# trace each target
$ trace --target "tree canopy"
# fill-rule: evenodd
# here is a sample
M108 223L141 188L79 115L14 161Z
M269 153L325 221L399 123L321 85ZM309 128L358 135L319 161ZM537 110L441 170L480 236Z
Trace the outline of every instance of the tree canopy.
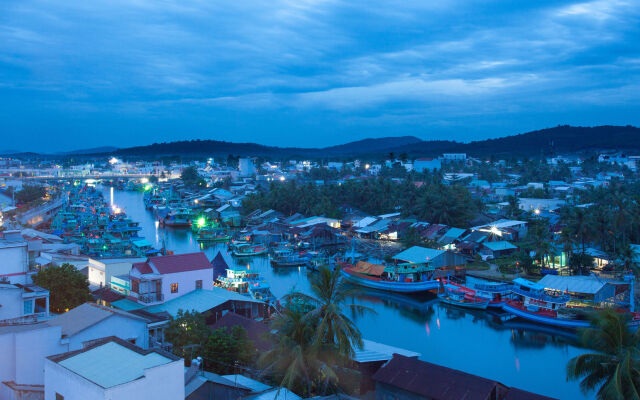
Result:
M70 310L92 299L87 278L71 264L66 263L59 266L51 266L43 269L33 276L33 282L37 285L50 291L49 301L50 311L57 313L61 313Z

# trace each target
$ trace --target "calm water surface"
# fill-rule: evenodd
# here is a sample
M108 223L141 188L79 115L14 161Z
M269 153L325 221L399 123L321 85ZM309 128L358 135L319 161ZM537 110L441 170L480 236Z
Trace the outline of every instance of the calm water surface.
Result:
M440 304L430 295L415 297L372 291L366 291L352 301L373 308L376 313L354 318L364 338L422 353L420 359L499 381L507 385L562 399L586 399L595 398L594 394L585 395L580 391L577 382L567 382L565 371L567 360L585 351L575 346L573 337L562 332L530 325L524 322L513 321L502 323L499 318L480 311L467 311ZM241 267L260 272L271 286L274 294L280 298L292 289L309 292L309 274L305 268L272 269L266 257L257 257L238 265L228 252L224 244L216 244L210 247L201 247L190 230L158 227L151 212L145 210L141 193L113 190L113 202L135 220L140 222L143 229L141 234L157 248L161 248L165 244L167 249L182 253L203 250L211 260L220 250L230 267ZM111 188L104 188L105 198L111 199Z

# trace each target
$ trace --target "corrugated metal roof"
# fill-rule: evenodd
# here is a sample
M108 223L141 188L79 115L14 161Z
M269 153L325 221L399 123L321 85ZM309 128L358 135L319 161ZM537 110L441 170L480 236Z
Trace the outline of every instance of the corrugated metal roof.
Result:
M547 289L562 291L568 291L574 293L579 293L594 294L600 291L607 283L607 282L596 277L592 276L568 276L546 275L537 283Z
M154 352L144 355L113 342L109 342L61 361L57 363L104 388L108 388L129 382L144 376L144 370L173 362L174 361L158 353Z
M380 343L364 339L363 340L363 348L361 349L356 348L354 351L354 355L353 360L360 363L390 360L393 356L393 354L400 354L407 357L419 357L421 354L404 349L395 347Z
M398 260L415 263L423 263L427 262L444 253L445 251L443 250L428 248L418 246L414 246L394 256L393 255L393 259Z
M483 245L492 251L502 251L506 250L517 249L517 246L514 245L507 241L497 241L493 242L484 242Z
M149 306L146 310L153 313L162 312L166 312L173 316L177 315L179 310L183 310L187 311L194 310L199 313L207 311L231 300L258 303L263 303L249 297L217 287L209 289L198 289L159 305Z
M147 322L147 320L143 318L118 309L107 307L92 303L85 303L46 322L52 326L60 326L62 330L62 334L66 336L72 336L114 315L119 315L123 317Z

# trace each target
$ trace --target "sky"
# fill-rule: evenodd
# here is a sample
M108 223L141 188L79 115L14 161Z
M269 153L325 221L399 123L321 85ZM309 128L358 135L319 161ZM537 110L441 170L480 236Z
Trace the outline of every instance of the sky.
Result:
M640 124L640 0L549 1L393 0L1 0L0 5L0 150L53 152L100 146L123 147L175 140L208 139L304 147L326 146L371 137L411 135L424 139L479 140L565 124L586 126Z

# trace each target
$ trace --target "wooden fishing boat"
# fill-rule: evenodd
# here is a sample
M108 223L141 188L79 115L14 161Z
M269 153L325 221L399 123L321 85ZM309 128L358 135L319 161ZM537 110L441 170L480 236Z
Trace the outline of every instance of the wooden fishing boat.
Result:
M197 233L197 240L200 242L226 242L231 240L232 236L223 230L206 228L201 228Z
M454 306L472 309L486 310L490 301L487 299L478 299L472 292L462 289L457 286L449 284L445 284L443 293L438 294L440 301Z
M352 265L339 262L341 275L350 282L357 285L379 290L402 293L417 293L437 289L441 283L433 277L434 269L419 265L413 266L398 265L396 266L388 266L359 261L356 265Z
M267 254L268 250L267 246L261 245L255 245L246 244L234 246L234 248L232 251L232 255L238 257L247 257L256 256L260 255Z
M304 257L288 249L284 249L280 250L275 250L273 255L271 257L270 262L273 267L298 267L306 265L309 259L308 257Z

